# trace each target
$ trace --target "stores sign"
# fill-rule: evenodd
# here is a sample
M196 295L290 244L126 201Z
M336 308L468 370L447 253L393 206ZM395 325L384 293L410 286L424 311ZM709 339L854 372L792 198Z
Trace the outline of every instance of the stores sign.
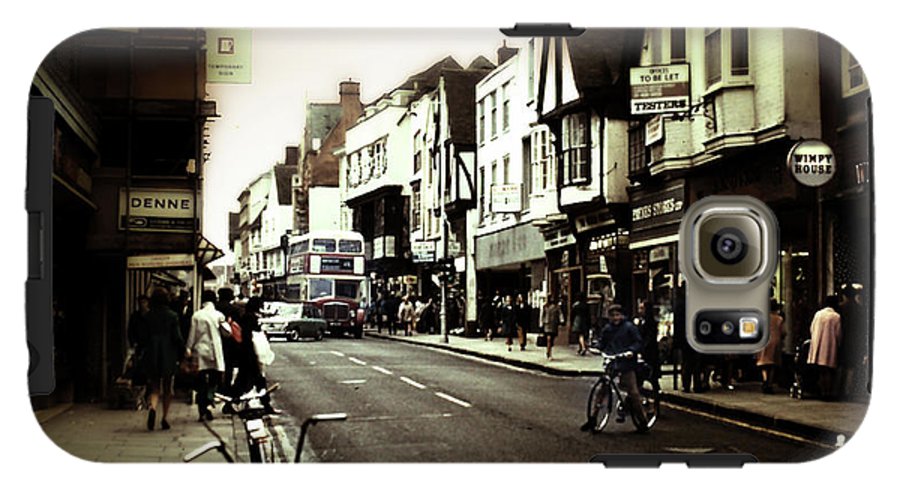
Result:
M135 231L192 232L197 224L193 192L189 190L165 190L137 189L133 188L129 190L120 188L119 197L119 229Z
M804 140L796 144L789 152L787 166L795 179L800 183L806 186L817 187L825 184L834 176L836 167L834 153L828 145L818 140Z
M411 244L412 258L414 263L426 263L435 261L435 254L436 250L434 241L413 241Z
M689 65L685 64L639 67L633 67L630 71L631 101L631 115L645 115L684 112L690 108L690 76Z

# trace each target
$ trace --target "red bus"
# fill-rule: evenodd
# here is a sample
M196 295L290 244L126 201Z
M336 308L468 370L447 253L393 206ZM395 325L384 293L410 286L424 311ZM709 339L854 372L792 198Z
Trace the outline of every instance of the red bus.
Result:
M367 289L365 272L364 241L362 234L352 231L320 230L291 238L288 254L287 295L290 301L312 301L319 307L331 333L349 333L360 339L363 331L364 311L361 305Z

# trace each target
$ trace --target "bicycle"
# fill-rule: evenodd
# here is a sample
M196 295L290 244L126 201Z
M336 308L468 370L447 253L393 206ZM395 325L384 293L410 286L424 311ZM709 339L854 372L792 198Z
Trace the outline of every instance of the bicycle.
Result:
M261 463L269 463L276 462L270 434L267 427L268 418L260 399L280 386L276 384L261 393L253 389L236 400L216 393L216 397L230 404L234 409L235 414L239 416L244 424L250 456L250 462ZM212 450L217 450L228 463L235 463L235 457L230 453L224 440L204 421L206 427L216 439L205 444L187 454L183 458L183 462L189 462ZM344 421L348 417L346 413L332 413L328 414L318 414L306 419L302 424L294 459L295 464L300 462L302 450L309 427L321 422L334 421Z
M588 419L591 419L597 405L601 404L597 410L596 422L591 428L591 432L598 433L606 427L614 409L617 413L617 422L624 422L625 414L630 414L634 426L640 431L647 431L655 425L660 411L660 400L658 383L652 380L652 367L641 359L637 360L636 374L638 387L641 397L641 405L647 424L642 426L639 416L629 408L618 382L621 372L615 369L618 360L629 360L634 357L633 352L628 352L610 355L589 346L588 350L593 354L602 356L603 362L603 371L597 381L592 388L588 399L587 410Z
M279 388L277 383L260 392L255 388L235 399L219 393L215 393L215 398L224 402L241 421L246 435L250 462L255 463L270 463L275 462L275 452L272 440L272 436L268 429L269 419L261 399ZM212 434L217 439L206 444L184 456L183 461L188 462L213 449L217 449L227 462L234 462L235 458L228 451L227 446L220 436L204 420L204 425Z

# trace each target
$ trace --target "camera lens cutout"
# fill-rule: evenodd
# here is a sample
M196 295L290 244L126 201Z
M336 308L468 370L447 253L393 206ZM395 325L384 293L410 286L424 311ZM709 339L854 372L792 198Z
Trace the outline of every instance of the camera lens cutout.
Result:
M704 335L708 335L711 331L711 325L709 321L701 321L699 329L700 333Z
M746 237L742 231L736 228L730 227L726 227L718 231L713 235L711 243L712 252L715 258L723 264L733 265L738 263L744 259L747 253L748 242Z

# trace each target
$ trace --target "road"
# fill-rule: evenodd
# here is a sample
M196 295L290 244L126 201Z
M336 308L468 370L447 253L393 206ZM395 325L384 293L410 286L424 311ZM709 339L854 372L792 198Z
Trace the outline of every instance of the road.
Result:
M659 421L649 434L637 434L629 420L619 425L612 421L602 434L581 433L578 428L585 418L585 403L593 381L589 378L563 378L419 346L383 340L329 338L320 342L272 343L277 359L269 368L268 378L282 386L275 394L276 405L285 412L278 418L289 440L295 441L301 421L316 413L345 412L350 416L346 422L323 423L312 428L303 455L303 461L403 462L585 462L599 454L654 453L675 454L697 454L714 453L751 454L761 461L809 460L825 454L825 449L664 405Z

